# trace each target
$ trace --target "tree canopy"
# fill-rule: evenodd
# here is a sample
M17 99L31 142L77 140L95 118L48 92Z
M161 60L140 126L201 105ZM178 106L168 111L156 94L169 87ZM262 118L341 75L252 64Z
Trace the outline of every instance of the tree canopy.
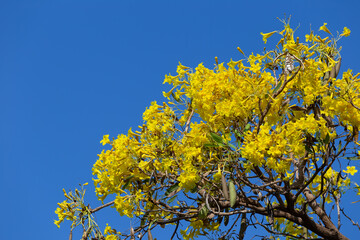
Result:
M261 54L246 54L238 48L245 58L224 64L215 57L215 66L210 70L200 63L194 70L179 63L176 76L166 75L164 82L171 85L171 90L163 93L166 99L163 103L152 102L143 115L143 125L110 139L106 134L100 142L104 145L109 145L111 149L102 151L92 169L97 196L103 205L95 209L85 203L83 187L72 192L64 192L66 200L58 204L56 226L68 218L72 223L71 227L83 226L83 239L153 239L152 232L154 228L174 225L171 238L194 239L202 235L219 239L244 239L247 230L254 226L264 228L268 233L267 239L349 239L340 231L340 226L346 221L359 227L346 213L340 202L343 195L350 189L360 195L360 189L353 179L357 171L354 160L359 159L360 93L360 78L350 70L340 72L341 58L338 40L351 34L345 26L342 33L332 34L324 23L318 33L311 31L305 37L305 42L301 42L288 22L284 21L284 30L261 34L265 45L270 37L280 39L273 50L266 50ZM118 226L106 226L103 232L94 220L94 212L111 205L120 215L138 219L137 225L119 232ZM116 200L103 204L110 194Z

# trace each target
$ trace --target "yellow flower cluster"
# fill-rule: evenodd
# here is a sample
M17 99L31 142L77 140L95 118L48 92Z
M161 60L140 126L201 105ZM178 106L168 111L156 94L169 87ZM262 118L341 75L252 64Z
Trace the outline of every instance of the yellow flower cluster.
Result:
M289 122L274 129L267 123L261 126L259 133L253 132L248 133L245 137L245 142L242 148L242 157L247 159L256 166L260 166L266 163L267 167L274 170L279 173L284 173L290 170L292 159L296 158L300 159L304 155L306 150L304 142L307 135L314 136L318 131L321 138L325 139L328 134L330 140L337 134L331 132L326 125L326 121L323 119L316 120L313 114L311 114L297 119L295 117Z
M66 219L72 221L72 222L76 220L76 216L75 215L76 211L75 209L77 206L77 204L73 203L68 203L66 200L58 204L59 207L58 207L55 212L58 216L59 219L54 221L54 223L58 226L56 227L60 227L60 223L64 221Z
M117 231L107 224L106 223L105 231L104 229L105 240L117 240L119 239L119 235L121 235L121 233Z
M359 93L360 87L360 81L359 74L353 75L351 70L347 70L349 71L343 73L343 77L340 79L334 79L330 88L331 94L324 96L323 100L324 114L333 118L335 117L339 118L339 121L344 123L344 124L357 127L360 126L360 111L353 106L360 106L360 99L357 97Z
M83 199L85 192L83 189L80 191L76 189L74 194L71 192L67 193L64 188L63 191L65 198L67 199L60 203L58 203L58 207L55 211L58 217L58 220L54 220L54 223L58 226L56 227L60 227L60 223L62 223L65 219L68 220L73 221L72 226L75 226L78 219L78 215L84 210L86 211L86 208L84 208ZM86 183L81 186L85 186L89 183Z
M166 75L164 82L172 85L170 91L162 93L169 101L161 104L153 101L143 114L143 124L134 132L131 128L126 135L122 134L110 141L109 135L104 136L100 143L110 145L110 149L102 151L93 167L94 182L98 198L102 201L110 194L116 195L114 207L122 215L132 217L147 213L147 221L171 218L172 215L160 210L156 205L156 200L180 190L186 193L195 192L201 188L209 191L220 182L222 171L231 172L240 163L247 174L257 168L265 168L273 174L275 179L292 180L296 161L308 161L314 155L313 161L318 161L320 156L325 154L331 141L335 142L342 137L334 126L341 126L355 133L360 125L360 82L357 75L353 75L351 71L344 72L342 78L331 73L340 64L341 58L335 43L343 36L349 36L350 30L346 28L337 38L321 37L313 32L305 36L306 43L299 43L289 25L285 25L284 30L262 34L264 42L274 35L280 36L276 51L270 51L263 54L251 54L247 58L236 61L231 60L228 64L216 62L215 69L208 69L201 63L193 70L179 63L176 76ZM184 239L192 239L201 234L204 229L216 230L218 226L214 221L193 220L186 230L182 230ZM348 186L350 179L334 180L337 172L330 168L325 175L329 184L337 186ZM71 211L74 207L64 202L59 205L60 222L65 218L75 218ZM319 190L319 176L309 186L315 191ZM111 228L107 227L105 231L109 234L106 239L114 239ZM344 173L355 174L357 170L350 166ZM326 24L319 28L332 36ZM201 181L205 175L207 181ZM302 195L297 200L302 201Z

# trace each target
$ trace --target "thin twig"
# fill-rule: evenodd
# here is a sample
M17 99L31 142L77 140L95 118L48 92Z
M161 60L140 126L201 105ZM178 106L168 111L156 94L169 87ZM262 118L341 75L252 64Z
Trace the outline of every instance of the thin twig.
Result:
M88 237L92 229L91 225L85 232L85 228L81 239L82 240L86 240Z
M170 239L171 240L173 239L177 231L179 225L179 221L176 222L176 227Z
M335 201L337 209L338 225L338 226L339 231L341 226L341 222L340 215L341 217L340 210L340 198L339 193L336 195L334 194Z
M114 204L114 200L110 202L98 207L94 209L90 209L90 212L93 213L94 213L100 210L113 204Z
M185 128L184 133L187 133L189 129L189 127L192 117L194 113L194 109L192 109L192 110L186 123L186 124Z
M356 109L360 111L360 108L355 105L354 104L351 99L349 103Z
M240 213L232 225L225 234L224 234L218 239L223 239L224 237L229 235L230 232L235 225L239 218L240 218Z
M343 209L341 209L341 211L344 215L344 216L350 220L354 226L358 227L359 231L360 229L360 227L358 223L353 221L350 217L346 215Z

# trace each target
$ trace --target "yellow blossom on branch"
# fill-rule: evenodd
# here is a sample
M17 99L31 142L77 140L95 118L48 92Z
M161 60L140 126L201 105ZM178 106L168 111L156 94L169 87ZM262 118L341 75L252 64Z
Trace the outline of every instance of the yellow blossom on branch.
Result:
M224 226L230 238L232 225L227 221L241 218L241 225L247 223L250 217L262 218L260 222L268 222L273 232L290 236L300 236L304 238L347 239L332 221L328 210L335 206L345 191L355 184L353 176L357 171L354 165L343 170L338 162L354 160L353 153L359 151L358 139L360 124L360 75L349 70L341 73L340 67L341 59L339 41L342 36L349 36L350 30L346 27L341 35L322 38L311 32L305 36L305 42L301 42L288 22L284 22L284 30L261 33L264 43L278 31L275 48L261 53L253 53L243 59L220 62L215 58L215 65L212 69L201 63L192 69L179 63L175 75L166 74L164 83L170 85L164 100L151 102L142 115L142 122L138 129L130 128L126 134L120 134L111 141L108 134L99 142L103 145L109 144L110 148L102 150L93 166L95 192L99 200L104 203L109 197L115 200L103 205L112 206L120 215L136 219L136 226L124 227L128 231L120 233L108 226L104 229L105 239L132 239L138 236L152 238L151 229L174 223L184 239L193 239L219 230ZM92 209L83 202L81 191L75 191L75 195L64 192L66 200L58 205L56 225L67 219L78 225L87 220L92 223ZM92 234L99 238L104 237L94 224ZM319 29L331 34L325 23Z
M265 44L267 43L267 39L273 35L273 34L277 32L278 31L272 31L274 32L267 33L263 33L261 32L262 37L263 35L263 40Z
M328 24L326 23L325 23L318 29L324 31L330 34L331 34L331 33L326 26Z
M340 36L345 36L346 37L350 36L351 31L349 31L351 30L346 27L344 27L342 35L341 33Z
M110 135L104 135L102 140L99 142L103 144L101 145L109 144L110 143L109 136Z
M353 175L357 172L359 171L357 170L356 170L355 166L347 166L347 169L342 171L345 173L348 173L352 175Z

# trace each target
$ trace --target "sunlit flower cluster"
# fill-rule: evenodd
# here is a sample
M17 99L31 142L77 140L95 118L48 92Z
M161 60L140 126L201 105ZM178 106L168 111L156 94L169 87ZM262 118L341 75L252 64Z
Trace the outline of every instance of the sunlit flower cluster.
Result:
M321 157L328 153L330 142L338 142L348 133L347 138L357 142L357 135L360 124L360 87L359 74L355 75L349 70L340 75L333 75L341 61L340 51L336 44L340 38L350 36L350 30L345 27L342 33L334 37L325 23L318 29L331 36L323 38L312 31L305 36L305 44L294 37L295 31L286 23L284 30L267 33L261 33L264 43L276 36L280 38L276 50L258 54L251 54L244 59L225 64L216 62L214 69L210 69L200 63L194 70L179 63L176 76L166 75L164 82L171 85L170 91L162 93L168 101L161 104L153 101L143 114L143 124L134 131L130 129L127 135L122 134L112 139L106 134L100 142L110 150L103 150L93 167L94 182L98 198L102 201L109 195L115 194L115 209L122 215L132 217L146 214L148 221L160 219L170 219L173 215L156 206L157 201L179 191L189 194L203 188L210 192L213 186L219 184L224 171L230 172L234 170L234 165L240 164L246 175L258 168L263 168L272 174L273 178L285 180L292 184L295 180L295 174L298 164L305 163L309 174L315 173L315 165L309 161L321 164ZM357 171L355 166L348 166L346 170L329 168L320 172L308 187L316 193L324 188L331 188L334 195L340 193L342 188L351 186L351 178ZM193 219L185 230L181 230L184 239L193 239L206 230L216 230L220 225L211 220ZM66 218L74 220L73 207L64 202L59 204L57 225ZM277 224L295 232L303 230L279 218ZM113 230L108 226L104 232L109 234L106 239L115 239L112 235ZM303 195L296 198L299 204L304 201ZM344 178L338 177L340 173L347 174ZM330 193L325 200L332 201ZM204 175L208 181L200 181ZM180 201L176 206L180 207Z

